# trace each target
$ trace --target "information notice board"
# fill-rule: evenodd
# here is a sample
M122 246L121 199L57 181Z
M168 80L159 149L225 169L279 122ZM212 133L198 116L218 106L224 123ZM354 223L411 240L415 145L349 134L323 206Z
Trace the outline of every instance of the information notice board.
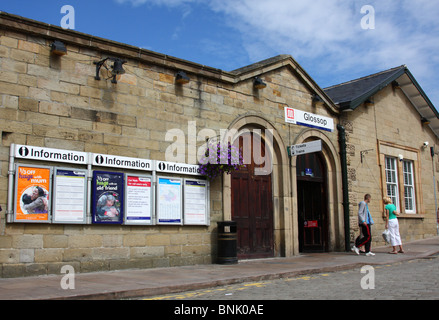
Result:
M186 179L184 181L184 224L191 225L209 225L208 216L208 183L206 180Z
M59 166L45 166L14 163L15 170L13 176L9 175L10 183L15 187L8 189L8 198L12 198L13 213L7 216L9 222L31 222L69 224L109 223L116 224L143 225L168 224L175 225L210 225L209 210L209 182L200 177L199 166L180 163L98 154L68 150L12 144L10 150L14 158L35 161L45 161L71 163L70 169L66 164ZM112 168L120 172L93 170L95 166ZM151 173L129 172L125 169L149 171ZM87 169L78 167L87 165ZM164 176L157 177L156 173Z
M152 177L150 176L126 174L125 183L125 224L142 225L151 225L153 222L152 211L153 213L153 198Z
M86 223L87 188L87 177L86 179L87 170L73 169L55 168L54 181L53 217L53 223Z
M176 224L180 225L183 223L182 218L182 179L180 178L158 177L157 190L157 224Z

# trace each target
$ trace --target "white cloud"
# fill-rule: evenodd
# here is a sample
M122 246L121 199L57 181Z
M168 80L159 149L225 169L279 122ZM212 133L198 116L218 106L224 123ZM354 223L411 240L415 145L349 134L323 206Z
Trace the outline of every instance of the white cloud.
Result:
M412 1L408 0L362 0L358 1L346 0L315 0L311 2L306 0L287 1L283 0L212 0L208 1L198 0L114 0L119 3L130 3L134 6L145 4L182 8L184 18L191 13L191 5L207 5L216 13L224 15L226 24L240 32L249 55L256 57L275 52L292 54L298 60L325 57L340 68L352 68L355 61L359 63L372 61L379 66L386 65L397 57L411 61L417 57L432 55L432 50L437 49L439 44L439 26L437 19L439 8L433 1L427 0ZM362 17L361 8L367 4L375 8L375 30L363 30L360 25Z
M175 7L196 2L198 2L201 0L113 0L117 3L121 4L130 3L134 6L137 7L145 4L156 5L160 5L164 6Z
M300 0L289 1L285 0L212 0L208 1L198 0L115 0L120 3L130 2L134 5L149 4L173 7L189 8L195 5L206 5L215 13L222 16L227 27L237 30L242 39L241 47L247 52L249 64L278 54L290 54L315 78L325 73L327 78L332 74L343 73L351 77L365 75L401 65L406 64L424 88L428 90L436 100L439 96L439 91L434 84L439 80L436 74L439 62L439 24L437 18L439 14L439 7L436 1L426 0L354 0L316 0L312 1ZM375 29L365 31L361 27L361 20L364 16L360 10L365 5L371 5L375 10ZM321 86L335 83L326 83Z
M437 18L439 14L439 6L435 1L423 0L415 1L371 0L367 1L337 0L330 1L324 0L307 1L303 0L287 1L278 0L270 1L248 0L239 1L231 0L215 0L210 3L213 10L227 15L246 40L244 44L250 58L253 62L271 55L281 53L291 54L314 77L319 73L328 74L342 72L353 75L365 75L401 65L406 63L424 88L432 92L432 96L437 98L439 94L433 83L439 82L437 77L439 45L439 26ZM375 10L375 29L362 30L360 21L365 15L361 14L361 7L366 4L372 5Z
M289 53L298 58L302 56L315 57L328 52L328 46L331 46L332 50L337 50L343 42L352 38L354 28L354 24L349 6L342 6L339 1L333 1L317 0L312 2L308 1L283 1L279 0L269 1L243 1L224 0L212 2L213 10L225 13L230 19L238 30L243 33L248 45L252 49L258 43L274 51L284 51L281 53Z

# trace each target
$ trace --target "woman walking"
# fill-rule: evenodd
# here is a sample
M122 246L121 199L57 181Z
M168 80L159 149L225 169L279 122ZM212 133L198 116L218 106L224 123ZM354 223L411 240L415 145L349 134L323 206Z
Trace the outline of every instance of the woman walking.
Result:
M392 204L392 200L388 197L384 198L386 217L386 227L390 232L390 243L394 250L388 253L392 253L390 254L404 253L403 246L402 248L402 243L399 231L399 225L397 217L399 214L396 209L396 205ZM399 251L396 249L399 245Z

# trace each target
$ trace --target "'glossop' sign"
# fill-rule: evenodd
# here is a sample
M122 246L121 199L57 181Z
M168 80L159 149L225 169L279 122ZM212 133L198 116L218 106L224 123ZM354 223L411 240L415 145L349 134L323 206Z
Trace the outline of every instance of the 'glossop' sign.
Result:
M306 126L323 130L332 132L334 129L334 123L332 118L327 117L300 110L294 109L289 107L285 107L285 122L289 123Z

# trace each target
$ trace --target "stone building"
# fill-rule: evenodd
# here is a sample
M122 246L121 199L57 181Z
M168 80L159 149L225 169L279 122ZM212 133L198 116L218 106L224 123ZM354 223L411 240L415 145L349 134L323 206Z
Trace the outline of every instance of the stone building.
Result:
M371 193L373 201L369 205L374 214L376 236L385 228L382 197L389 195L401 214L399 218L400 231L405 240L414 240L437 235L437 181L436 174L438 169L437 148L439 129L438 112L406 66L401 66L325 89L326 93L337 103L341 111L340 120L347 133L347 158L348 166L350 211L353 212L365 193ZM356 219L351 215L351 230L358 230Z
M62 266L71 265L79 272L133 268L146 268L215 263L217 255L217 221L237 221L238 258L288 257L307 251L345 251L356 232L356 204L366 191L373 196L372 208L375 222L374 237L379 245L382 209L380 200L387 189L386 173L393 169L399 178L396 190L401 209L404 213L402 234L405 240L430 237L436 233L435 191L437 159L430 156L430 147L437 145L437 112L405 66L386 72L387 77L376 75L323 90L290 55L282 55L229 72L2 12L0 16L0 126L1 133L0 165L0 270L3 277L59 273ZM207 142L215 141L225 133L244 150L251 150L246 167L208 182L197 170L199 156ZM38 182L47 180L47 191L41 201L47 205L39 212L27 210L23 195L30 192L29 171L40 171L51 176L39 176ZM139 217L123 209L136 207L129 198L136 190L126 183L129 175L149 181L143 188L148 191L148 215ZM101 220L96 205L105 181L124 188L116 197L118 213ZM73 220L72 212L57 210L62 207L56 200L67 194L61 183L65 177L80 180L78 198L84 206L72 203L80 214ZM188 216L186 206L190 197L188 180L200 182L206 198L206 205L192 198L207 213L203 216ZM161 192L168 190L159 178L177 185L177 209L169 211ZM316 152L290 155L294 146L319 145ZM413 178L411 186L401 183L407 175ZM412 198L405 196L405 189L412 189ZM404 161L392 161L402 154ZM365 88L370 78L374 86ZM344 143L345 139L347 148L345 162ZM405 116L396 118L394 112ZM124 182L115 182L121 176Z

